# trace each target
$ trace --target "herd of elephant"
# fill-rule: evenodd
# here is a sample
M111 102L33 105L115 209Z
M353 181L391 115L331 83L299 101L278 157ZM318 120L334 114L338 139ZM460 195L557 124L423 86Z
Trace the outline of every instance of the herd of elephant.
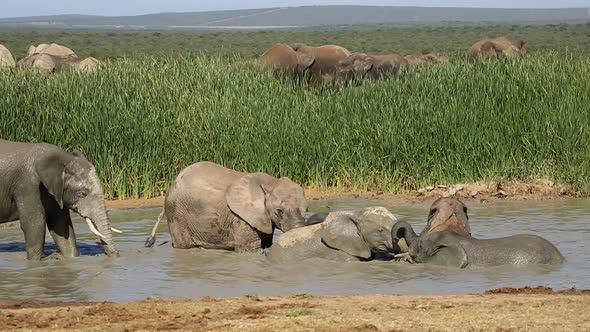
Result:
M314 47L299 43L288 45L279 43L273 46L262 55L257 61L262 67L270 68L290 77L299 78L306 77L309 83L313 85L330 82L347 81L353 78L379 78L385 76L397 74L402 68L411 68L422 65L444 64L449 62L449 56L436 53L420 55L409 55L403 56L397 53L393 53L378 55L371 55L363 53L354 53L343 47L335 45L327 45ZM53 44L42 44L36 47L31 45L26 56L17 63L8 49L0 43L0 68L35 69L44 72L53 72L65 69L73 69L78 71L87 72L96 70L100 64L97 59L90 57L80 57L72 50L64 46L52 43ZM513 42L504 36L491 39L483 39L472 45L466 53L468 59L472 60L480 58L489 59L504 57L517 57L527 55L528 47L523 41Z
M550 264L560 264L565 260L556 247L545 239L534 235L519 235L495 239L477 239L472 237L466 205L454 198L440 198L432 204L424 230L418 236L407 222L396 220L393 214L383 207L371 207L356 211L338 211L316 214L306 219L307 203L303 188L286 177L277 178L264 173L245 173L229 169L211 162L197 162L181 171L168 189L162 214L167 216L172 246L177 249L199 248L261 253L276 262L314 258L342 261L368 261L386 257L402 265L406 262L439 265L460 268L475 266ZM70 210L84 218L92 232L99 237L107 256L120 256L112 236L120 231L111 225L106 210L101 182L93 165L79 151L67 152L51 144L15 142L0 140L0 223L19 220L25 237L27 260L43 260L46 228L59 248L59 255L67 258L79 256ZM155 241L156 226L145 246L151 246ZM273 236L277 228L284 233L273 244Z
M0 44L0 69L5 68L34 69L43 72L54 72L66 69L76 70L82 72L90 72L96 70L99 65L99 61L92 57L81 57L69 48L58 44L53 43L51 44L41 44L37 46L30 46L25 57L16 62L12 54L5 46Z
M274 45L258 59L258 63L264 67L272 69L286 76L300 79L304 77L313 85L343 81L347 81L354 78L378 78L395 75L404 68L411 68L422 65L429 65L444 64L449 62L449 56L436 53L421 55L409 55L403 56L397 53L374 55L362 53L354 53L341 46L335 45L327 45L314 47L299 43L288 45L280 43ZM468 60L483 59L493 59L501 57L510 58L525 56L528 52L528 47L524 41L513 42L504 36L491 39L484 39L477 42L468 49L466 55Z

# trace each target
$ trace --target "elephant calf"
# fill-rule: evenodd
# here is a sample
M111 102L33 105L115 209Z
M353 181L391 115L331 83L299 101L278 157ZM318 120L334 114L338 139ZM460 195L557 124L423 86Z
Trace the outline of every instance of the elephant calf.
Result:
M271 246L275 227L285 232L295 228L305 226L304 216L307 209L307 202L302 188L286 177L276 178L264 173L244 173L232 170L211 162L199 162L182 170L170 187L165 199L165 211L174 248L185 249L196 247L211 249L235 250L239 252L258 251Z
M376 253L396 252L392 246L391 229L396 220L394 216L386 209L382 207L373 207L354 212L350 211L334 212L330 213L322 223L292 230L280 236L276 242L267 252L267 257L271 260L277 262L285 262L310 258L320 258L337 261L362 261L371 260Z
M407 63L406 59L397 53L393 53L384 55L370 55L362 53L354 53L349 56L339 61L337 65L337 78L341 80L350 79L356 77L365 77L377 79L389 75L394 75L398 73L402 67L406 67Z
M533 235L520 235L491 239L478 239L459 234L450 230L446 230L441 232L433 233L419 239L409 246L409 254L416 263L427 263L462 268L469 266L489 266L508 265L519 266L533 264L558 264L564 262L564 258L556 247L546 239Z

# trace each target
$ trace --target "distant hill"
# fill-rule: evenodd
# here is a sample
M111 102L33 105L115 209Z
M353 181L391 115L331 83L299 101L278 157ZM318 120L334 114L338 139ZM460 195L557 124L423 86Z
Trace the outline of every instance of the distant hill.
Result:
M134 16L121 16L115 17L79 15L64 15L10 18L0 19L0 26L8 26L23 25L45 27L84 28L153 28L158 29L193 28L197 29L218 28L253 29L258 28L305 27L382 24L393 25L501 24L559 23L590 22L590 8L552 9L502 9L456 8L398 7L352 6L305 6L301 7L270 8L262 9L182 13L164 13Z

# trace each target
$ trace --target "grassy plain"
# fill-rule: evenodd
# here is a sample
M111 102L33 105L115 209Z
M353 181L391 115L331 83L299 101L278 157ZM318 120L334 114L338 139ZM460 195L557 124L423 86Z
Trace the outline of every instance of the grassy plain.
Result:
M400 77L336 88L312 89L296 82L282 81L236 61L256 54L276 41L302 40L311 44L333 42L359 50L377 51L395 47L400 40L394 37L410 30L327 32L296 32L156 35L152 33L129 34L72 34L68 32L12 33L2 32L0 39L10 45L29 45L23 36L35 35L34 43L55 41L87 54L105 52L100 43L111 45L113 56L130 55L106 61L106 68L88 76L66 72L48 76L27 72L0 72L0 136L5 139L25 141L46 141L68 149L80 149L97 166L109 198L152 197L165 192L169 183L182 168L198 160L211 160L239 170L267 172L276 176L287 176L300 183L317 188L342 188L399 193L438 183L533 181L540 178L571 185L576 192L590 193L590 58L585 54L588 44L578 43L579 33L590 33L590 25L565 26L565 30L578 32L559 39L544 38L554 51L542 50L533 42L533 55L525 60L468 64L457 54L450 65L403 73ZM465 33L475 36L500 34L510 27L460 29L461 39L450 27L440 31L423 29L406 46L416 53L426 44L432 46L427 50L456 51L469 45ZM183 40L186 36L203 41L202 55L182 52L182 48L162 49L155 41ZM560 35L561 27L547 26L544 34L534 26L535 35ZM144 56L127 40L155 46ZM214 36L221 38L216 49L213 44ZM419 35L432 41L422 44ZM236 51L232 57L224 49ZM380 41L390 40L386 47Z

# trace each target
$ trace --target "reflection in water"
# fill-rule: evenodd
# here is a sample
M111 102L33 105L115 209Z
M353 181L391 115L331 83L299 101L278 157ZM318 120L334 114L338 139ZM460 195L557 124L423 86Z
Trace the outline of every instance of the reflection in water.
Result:
M116 238L122 257L114 259L105 256L82 220L74 218L82 257L72 260L33 262L26 262L23 234L19 228L0 231L0 293L4 299L42 299L92 301L125 301L145 298L149 296L164 298L191 298L203 296L239 296L249 293L264 295L283 295L303 292L317 294L358 294L367 293L398 294L446 294L477 293L494 288L544 285L560 289L572 287L590 289L590 257L585 254L590 242L590 200L566 200L535 202L505 202L487 205L468 203L473 234L477 237L486 238L528 233L544 236L557 246L568 261L562 266L541 266L522 268L501 267L460 270L383 261L342 263L313 259L287 264L272 264L261 255L202 250L174 250L169 244L143 249L143 243L160 210L150 209L111 212L112 222L126 233ZM311 201L310 212L322 212L330 210L359 209L368 206L385 204L380 201L343 199L337 200ZM424 227L429 203L388 207L399 219L409 221L418 232ZM158 233L158 244L170 240L165 224ZM54 251L55 247L48 235L46 251Z

